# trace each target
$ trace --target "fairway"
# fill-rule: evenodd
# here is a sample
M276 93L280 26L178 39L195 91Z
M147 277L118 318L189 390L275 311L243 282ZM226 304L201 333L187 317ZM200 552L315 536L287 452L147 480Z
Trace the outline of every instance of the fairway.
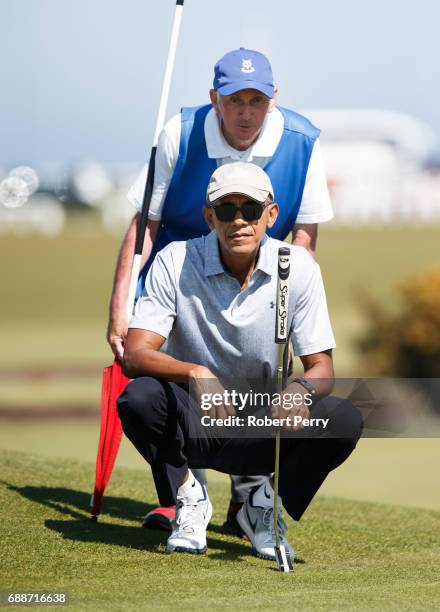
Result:
M1 261L13 261L14 265L5 267L2 278L4 291L0 308L0 332L4 350L0 355L0 368L6 370L21 367L77 365L103 368L112 358L105 340L106 319L112 279L120 238L105 235L93 219L71 222L63 234L50 240L39 237L23 239L7 236L0 243ZM430 268L440 261L438 246L440 235L440 227L412 228L393 228L331 229L324 226L320 231L317 256L324 278L330 313L338 346L334 354L338 376L359 376L359 356L355 353L353 341L364 325L355 299L356 293L362 290L390 307L396 307L394 289L396 283L416 272Z
M220 534L219 530L229 493L227 482L217 483L211 492L214 514L208 533L208 554L200 556L166 553L162 534L140 529L138 520L145 511L144 497L154 502L152 484L140 470L117 469L110 485L101 521L96 525L88 519L89 484L93 476L93 464L75 461L49 460L22 453L2 451L0 455L2 475L0 501L3 512L1 527L1 590L67 590L70 610L107 609L111 610L276 609L327 610L434 610L440 598L438 571L440 560L440 512L328 498L315 501L300 524L295 524L289 519L289 535L298 555L294 574L284 575L276 571L273 563L252 557L249 544Z

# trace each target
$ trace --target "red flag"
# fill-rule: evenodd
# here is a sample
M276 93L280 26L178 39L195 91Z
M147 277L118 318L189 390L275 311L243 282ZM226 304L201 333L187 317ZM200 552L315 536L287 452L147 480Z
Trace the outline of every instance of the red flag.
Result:
M94 492L91 499L92 519L96 520L101 510L102 497L112 472L122 437L122 426L116 408L116 400L131 380L123 374L120 362L115 358L114 363L103 370L101 401L101 422L100 437L96 461L96 475Z

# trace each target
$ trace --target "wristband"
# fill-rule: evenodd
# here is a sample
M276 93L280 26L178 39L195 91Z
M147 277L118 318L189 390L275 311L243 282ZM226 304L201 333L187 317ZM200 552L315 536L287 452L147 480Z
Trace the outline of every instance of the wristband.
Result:
M309 392L312 397L312 399L315 399L317 395L317 390L315 386L308 380L304 378L294 378L292 382L296 382L302 386Z

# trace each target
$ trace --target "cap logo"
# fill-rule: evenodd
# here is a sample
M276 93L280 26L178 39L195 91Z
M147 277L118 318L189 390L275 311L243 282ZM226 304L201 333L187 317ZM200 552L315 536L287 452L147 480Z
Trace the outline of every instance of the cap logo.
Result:
M255 69L252 64L252 60L250 59L243 59L242 61L242 65L241 72L246 73L251 73L255 72Z

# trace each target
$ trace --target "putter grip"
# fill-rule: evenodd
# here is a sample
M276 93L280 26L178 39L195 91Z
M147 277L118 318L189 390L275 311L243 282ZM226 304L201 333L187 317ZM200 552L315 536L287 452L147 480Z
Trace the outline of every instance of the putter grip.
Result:
M278 253L278 272L277 285L276 308L275 341L278 344L284 344L287 342L288 334L288 312L289 290L290 260L290 256L291 252L289 247L280 247Z

